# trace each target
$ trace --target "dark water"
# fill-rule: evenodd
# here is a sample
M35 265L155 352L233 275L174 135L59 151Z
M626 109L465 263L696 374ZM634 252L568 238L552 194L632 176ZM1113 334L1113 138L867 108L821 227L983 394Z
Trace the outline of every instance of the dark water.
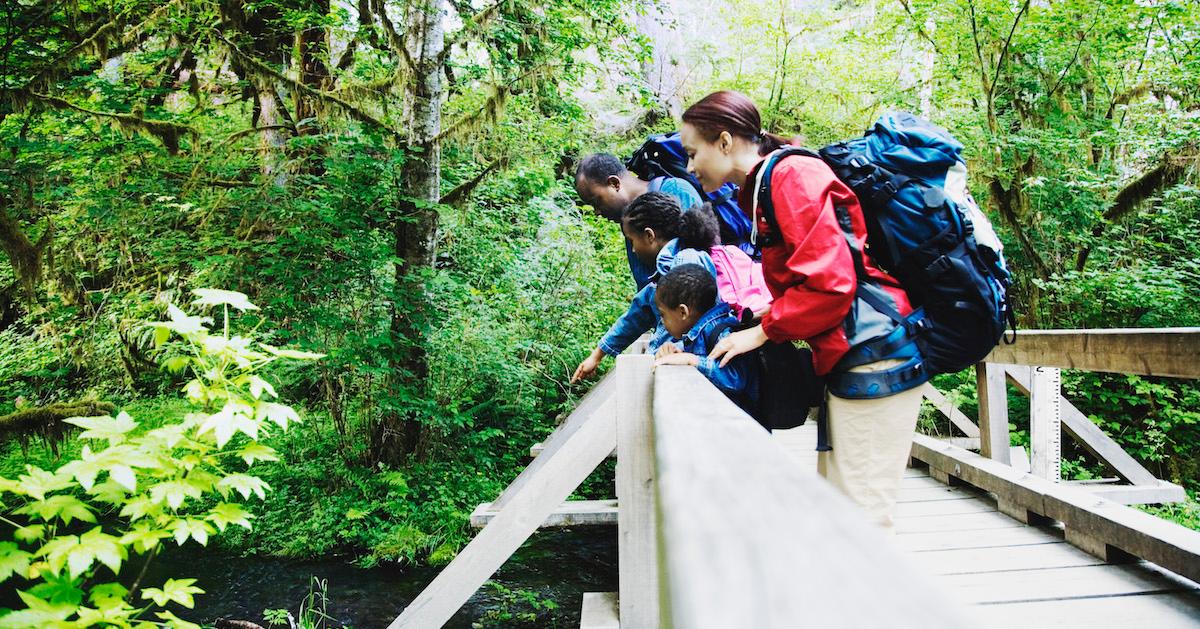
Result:
M389 566L363 570L350 565L349 558L312 561L228 557L219 554L180 550L160 556L143 583L160 585L168 575L194 577L207 594L196 596L196 608L174 610L183 619L209 624L219 618L247 620L266 626L263 610L285 608L295 614L309 591L312 577L327 580L328 603L324 611L339 623L359 629L384 628L436 575L440 568ZM536 625L551 627L578 627L582 593L592 591L617 591L616 527L585 527L537 532L492 578L510 590L530 590L560 605L549 618L545 616ZM481 588L445 627L469 628L490 610L501 608L503 599L492 587ZM529 610L519 604L512 609Z

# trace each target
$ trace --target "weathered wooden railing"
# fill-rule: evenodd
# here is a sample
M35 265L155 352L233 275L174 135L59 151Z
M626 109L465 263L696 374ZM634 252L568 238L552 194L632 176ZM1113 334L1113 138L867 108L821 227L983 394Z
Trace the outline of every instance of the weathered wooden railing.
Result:
M670 367L652 371L653 358L645 354L619 356L615 370L600 381L542 447L539 455L488 509L481 532L404 611L390 627L440 627L540 525L561 523L562 502L607 455L616 450L619 560L619 625L626 627L794 627L799 622L836 626L967 627L961 613L888 544L882 533L862 520L856 508L811 470L805 470L773 439L692 368ZM593 612L618 624L611 598L589 595L584 600L585 622Z
M840 626L969 626L961 612L915 571L851 505L811 471L805 471L768 435L691 368L671 367L652 372L649 355L619 356L616 369L597 384L537 452L538 456L495 502L481 506L472 519L484 528L445 570L409 605L390 627L437 627L442 625L540 525L617 520L619 545L619 623L626 627L791 627L798 623ZM1182 489L1154 477L1060 395L1057 371L1062 368L1194 378L1200 377L1200 329L1021 332L1017 345L1000 347L977 368L981 415L976 425L930 385L924 395L966 435L956 440L914 435L912 457L945 483L969 483L994 494L1001 510L1025 522L1053 519L1063 524L1066 540L1110 561L1138 557L1200 581L1200 535L1100 496L1096 491L1128 503L1179 499ZM1110 487L1079 486L1058 482L1058 424L1129 484ZM1011 466L1005 379L1031 397L1032 469ZM615 451L617 458L617 501L563 502L597 465ZM585 621L590 607L602 616L610 599L587 595L584 600ZM616 612L605 626L617 627ZM981 456L960 446L979 448Z
M1200 328L1161 329L1041 330L1019 332L1016 344L1000 346L976 368L979 404L979 425L973 429L980 435L980 454L971 453L947 442L916 434L911 456L929 466L931 475L949 483L965 482L995 494L1000 510L1024 522L1052 520L1062 523L1067 541L1106 560L1145 559L1194 580L1200 579L1200 534L1120 504L1169 502L1185 499L1183 488L1155 477L1061 395L1059 369L1067 369L1182 378L1200 378ZM1060 481L1061 432L1065 432L1109 468L1126 484L1080 484ZM1028 467L1010 455L1006 380L1030 398L1030 463Z

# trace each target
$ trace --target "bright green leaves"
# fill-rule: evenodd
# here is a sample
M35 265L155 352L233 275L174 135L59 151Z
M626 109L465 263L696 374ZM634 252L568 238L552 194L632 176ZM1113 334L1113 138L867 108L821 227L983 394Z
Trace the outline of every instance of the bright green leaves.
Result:
M173 510L179 509L187 498L199 499L203 493L203 488L186 479L160 482L150 488L150 499L156 503L164 503Z
M65 489L71 485L69 475L51 473L32 466L26 466L27 473L18 477L17 486L8 490L16 493L20 493L34 498L41 501L47 493Z
M259 310L259 308L250 302L245 294L239 292L216 289L195 289L191 292L197 297L192 303L197 306L229 306L242 311L251 310Z
M66 495L57 495L46 499L33 501L16 510L17 514L35 516L43 521L49 522L54 519L59 519L65 524L69 524L75 520L87 522L96 522L95 516L87 505L75 497Z
M301 421L298 415L290 406L273 403L260 401L256 406L255 415L257 419L264 420L268 420L278 425L281 429L286 430L288 426L289 421L297 422Z
M228 525L236 525L241 526L247 529L251 529L251 525L250 521L254 516L244 509L241 505L234 503L220 503L213 508L205 518L215 524L219 531L223 532Z
M193 585L197 579L168 579L161 588L146 588L142 590L141 596L142 600L153 600L156 605L163 606L170 602L177 603L189 609L194 606L193 594L201 594L205 591Z
M244 498L248 498L251 493L257 494L259 498L265 500L265 491L269 488L268 484L257 477L244 474L230 474L217 483L218 490L222 491L222 495L228 496L229 490L234 490L241 494Z
M240 449L237 454L244 460L247 466L252 465L257 461L279 461L273 448L257 442L251 442Z
M77 578L86 573L94 563L98 562L109 568L114 574L118 573L122 562L127 558L127 552L120 539L104 533L100 527L96 527L80 536L67 535L57 537L46 544L37 552L37 556L44 557L52 573L59 574L65 565L72 579Z
M14 574L21 576L25 576L28 572L29 567L32 554L21 550L18 545L10 542L0 542L0 582L4 581Z
M193 539L202 546L206 546L209 535L215 533L215 529L205 521L191 518L183 518L175 521L172 527L172 534L175 540L178 545L183 545L189 538Z
M323 358L324 354L295 350L277 348L267 344L260 344L263 349L269 353L277 357L301 360L313 360Z
M209 331L212 318L191 315L169 305L168 320L149 324L159 345L179 334L183 342L172 345L166 366L173 372L189 371L192 377L184 389L189 400L204 406L146 432L130 415L73 418L66 421L82 429L76 438L87 441L79 456L51 472L30 466L17 480L0 478L0 505L7 505L5 515L25 516L24 526L14 526L11 541L0 538L0 583L15 575L39 582L20 594L27 608L0 616L0 626L151 626L163 623L178 627L198 627L154 606L176 603L191 608L194 595L202 592L191 579L170 579L160 588L146 588L139 594L154 605L136 608L127 601L129 593L118 583L98 583L98 573L106 569L116 575L132 553L151 553L169 538L181 545L192 541L206 546L211 536L234 526L250 529L254 516L233 496L266 498L268 484L247 469L263 462L279 460L275 450L257 440L265 433L285 429L300 417L289 405L269 401L279 396L274 386L257 370L280 359L313 359L319 355L269 347L261 350L253 338L229 334L226 324L220 334ZM245 311L258 309L242 294L229 291L197 290L195 304ZM95 523L99 513L114 513L124 522L95 527L77 536L79 522ZM156 616L162 623L149 623Z
M171 533L144 521L136 524L121 537L121 543L128 546L132 546L137 553L145 553L156 547L162 539L171 538Z
M109 443L114 445L124 440L127 433L135 429L138 425L126 412L120 412L116 418L106 416L87 418L71 418L63 421L86 429L78 438L84 439L107 439Z
M252 439L257 439L260 422L254 416L254 407L239 401L229 400L220 411L211 415L202 423L198 432L201 436L210 432L214 434L216 442L218 448L223 448L236 433L240 432Z

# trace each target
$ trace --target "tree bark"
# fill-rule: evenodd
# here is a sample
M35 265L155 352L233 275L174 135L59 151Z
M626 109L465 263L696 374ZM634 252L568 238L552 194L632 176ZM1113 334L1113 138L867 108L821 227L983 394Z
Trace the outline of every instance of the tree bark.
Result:
M443 21L446 10L445 0L420 0L410 8L405 43L413 61L414 71L406 86L410 118L410 150L401 172L400 216L393 224L394 249L397 260L394 266L397 299L393 301L391 330L397 351L392 363L392 393L406 389L424 392L428 366L425 343L428 326L428 297L425 293L423 270L432 268L436 252L438 216L435 206L440 199L440 159L441 103L444 95L445 35ZM382 417L372 436L375 456L382 460L399 461L413 454L422 440L422 423L413 411L398 415L393 412Z

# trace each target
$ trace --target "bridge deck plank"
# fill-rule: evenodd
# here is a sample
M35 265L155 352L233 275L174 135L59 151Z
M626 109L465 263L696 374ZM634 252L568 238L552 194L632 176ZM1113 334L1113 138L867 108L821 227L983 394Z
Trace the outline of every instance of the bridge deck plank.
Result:
M981 607L992 626L1030 626L1068 629L1107 626L1141 626L1169 629L1200 626L1200 585L1146 562L1122 565L1108 564L1064 542L1061 526L1028 526L997 511L994 496L970 486L948 486L930 477L924 469L910 467L901 481L896 511L894 544L911 556L918 568L937 579L954 598ZM775 438L799 461L816 471L815 426L775 432Z

